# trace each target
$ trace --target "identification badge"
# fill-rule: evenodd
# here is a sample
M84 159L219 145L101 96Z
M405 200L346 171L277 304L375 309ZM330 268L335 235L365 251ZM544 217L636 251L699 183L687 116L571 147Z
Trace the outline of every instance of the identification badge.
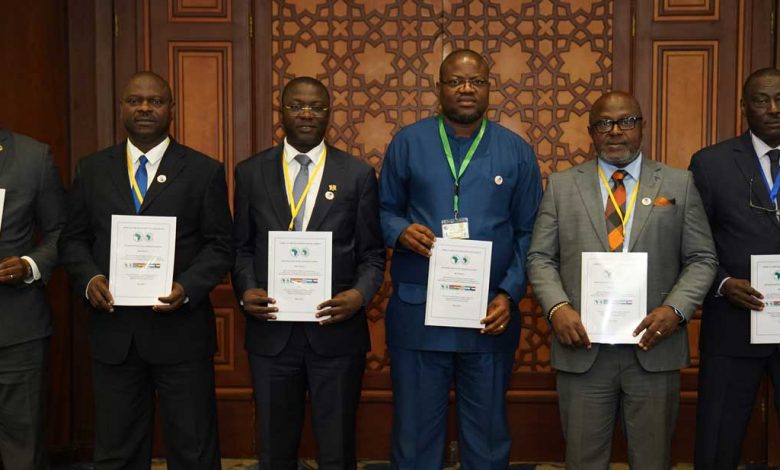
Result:
M442 230L443 238L448 239L469 239L468 218L456 218L452 219L448 219L442 220Z

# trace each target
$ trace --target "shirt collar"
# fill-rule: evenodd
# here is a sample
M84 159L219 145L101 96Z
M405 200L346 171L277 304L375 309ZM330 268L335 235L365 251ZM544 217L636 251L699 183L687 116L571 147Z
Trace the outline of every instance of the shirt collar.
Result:
M324 138L319 144L303 154L308 155L314 165L318 164L319 160L323 155L325 148ZM294 160L296 156L303 153L298 150L290 144L285 137L284 144L284 157L289 165Z
M770 151L776 149L780 149L780 147L774 147L776 148L771 147L762 140L751 131L750 133L751 137L752 144L756 154L759 158L765 155Z
M162 142L145 153L143 152L134 145L128 137L127 148L130 153L133 164L135 165L138 161L141 155L145 155L150 164L155 165L162 159L170 143L170 137L166 137Z
M615 171L621 169L626 171L627 175L631 177L635 181L639 180L641 169L641 164L643 156L641 153L629 164L622 168L607 162L600 158L598 158L598 164L607 179L609 180Z

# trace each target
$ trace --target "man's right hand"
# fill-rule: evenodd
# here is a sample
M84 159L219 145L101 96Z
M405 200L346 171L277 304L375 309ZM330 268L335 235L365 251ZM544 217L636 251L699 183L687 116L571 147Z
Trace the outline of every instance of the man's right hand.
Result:
M575 347L577 348L584 347L589 350L591 349L591 344L578 312L569 305L565 305L554 312L551 322L554 331L559 342L565 346Z
M113 312L113 298L110 292L107 278L103 275L99 275L91 279L87 288L87 296L93 308L109 312Z
M435 239L435 235L430 229L420 224L413 223L407 226L401 234L398 241L404 247L424 257L431 257L431 247L432 249Z
M277 307L270 305L276 303L275 299L268 297L267 293L264 289L258 288L252 288L245 291L242 296L243 308L246 313L254 318L266 320L276 320L277 318L274 313L278 311Z
M723 283L721 289L721 293L734 305L740 308L750 310L763 310L764 304L760 299L763 299L763 295L752 287L749 281L744 279L730 278Z

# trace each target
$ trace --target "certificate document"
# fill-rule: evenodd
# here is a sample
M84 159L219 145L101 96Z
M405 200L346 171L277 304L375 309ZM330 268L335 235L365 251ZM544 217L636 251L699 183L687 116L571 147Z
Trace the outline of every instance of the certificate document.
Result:
M480 321L486 316L491 266L492 242L472 240L436 238L429 262L429 270L425 316L425 326L442 326L468 328L484 328Z
M276 300L277 314L277 321L303 321L316 322L321 320L316 318L317 306L322 302L331 298L332 272L332 232L269 231L268 236L268 295Z
M780 343L780 255L751 255L751 286L763 295L764 311L751 311L751 344L773 344Z
M172 290L176 235L176 217L141 216L135 215L112 215L109 285L109 289L117 306L149 306L162 303L157 298L169 295Z
M628 343L637 344L640 338L631 334L647 314L647 253L631 253L583 252L581 272L581 320L591 342L615 344Z

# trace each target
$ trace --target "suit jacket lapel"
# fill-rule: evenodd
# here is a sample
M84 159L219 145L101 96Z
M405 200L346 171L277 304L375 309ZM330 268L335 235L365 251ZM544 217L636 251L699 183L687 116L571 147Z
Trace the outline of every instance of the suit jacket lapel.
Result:
M154 179L148 189L141 207L139 213L143 213L161 193L171 185L173 181L185 166L185 162L184 158L185 149L174 140L172 138L165 153L162 158ZM160 182L161 176L164 176L164 182Z
M340 195L338 191L338 187L347 188L343 183L346 170L338 159L334 156L335 150L331 148L328 148L321 181L314 208L307 227L307 231L316 231L324 221L330 209L335 201ZM324 196L329 192L334 195L329 199Z
M746 132L740 138L738 143L734 148L734 159L735 163L740 170L745 180L745 185L750 187L750 196L753 203L762 207L772 207L773 203L770 201L769 194L764 183L763 169L762 169L751 140L750 133ZM780 223L773 214L766 212L766 216L771 219L777 228L780 228Z
M605 214L604 205L602 201L601 191L599 178L597 172L597 160L594 159L578 167L575 182L579 193L592 224L594 230L602 244L604 251L609 251L609 246L607 238Z
M124 141L113 148L109 156L110 161L109 165L109 170L110 178L113 182L124 204L125 208L124 212L128 214L135 214L135 208L131 191L130 180L128 175L127 156L127 143Z
M292 217L291 209L290 209L286 192L282 162L283 154L283 145L278 145L271 153L268 158L262 162L262 169L263 181L279 224L283 230L287 230Z
M629 251L632 251L644 228L652 210L653 206L652 204L656 199L659 192L662 180L662 167L655 161L642 156L643 159L641 168L638 192L634 207L633 208L634 214L632 219L629 246ZM648 198L651 203L647 204L644 203Z
M13 142L10 131L4 129L0 129L0 146L3 148L0 151L0 175L4 174L3 171L8 161L14 153Z

